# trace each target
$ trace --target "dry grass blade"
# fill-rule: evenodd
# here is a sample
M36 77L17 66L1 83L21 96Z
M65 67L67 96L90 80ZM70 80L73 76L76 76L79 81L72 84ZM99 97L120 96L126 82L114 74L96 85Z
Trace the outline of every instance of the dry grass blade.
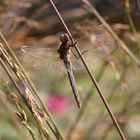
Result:
M29 140L29 139L24 132L23 133L22 127L19 123L15 117L14 115L13 117L13 111L12 113L13 107L12 109L11 105L7 100L5 95L1 90L0 92L1 98L0 99L0 103L7 112L11 119L15 128L16 128L20 135L22 140L26 140L24 139L28 140Z
M125 126L126 122L128 121L129 115L128 115L132 110L132 109L136 107L136 108L139 107L140 103L139 99L138 101L133 101L135 96L137 99L137 95L132 93L129 94L124 102L123 106L117 114L118 120L121 124ZM112 129L113 125L110 123L106 129L104 135L102 135L101 139L106 139L108 134ZM131 101L133 103L130 103L130 99ZM137 88L136 90L138 90Z
M91 125L88 132L85 137L86 140L92 139L91 138L91 137L93 133L94 132L101 121L104 115L105 111L101 110L101 111L98 116L96 120L95 122L95 119L92 123L91 121ZM114 94L118 88L122 83L126 75L126 71L128 71L126 69L122 72L121 77L114 86L115 87L112 87L110 94L107 99L109 103L110 103L113 98L114 98L115 94Z
M25 88L25 91L22 91L19 87L17 83L15 81L10 72L6 66L1 58L0 59L1 66L2 66L9 77L11 81L12 81L15 86L17 90L20 94L22 98L25 102L25 103L31 112L35 119L40 129L43 133L46 138L49 139L51 139L48 137L50 137L47 130L46 129L44 125L45 125L45 120L46 122L47 117L44 113L38 106L35 99L29 89Z
M42 109L41 107L41 110L39 110L40 106L39 108L37 105L31 107L35 107L37 112L36 113L34 112L35 117L39 117L38 120L39 122L39 118L46 117L45 121L44 119L42 125L44 129L43 128L44 133L46 136L47 138L48 136L47 131L44 126L46 122L54 134L56 138L60 140L64 140L63 136L57 126L50 114L46 108L43 104L37 93L36 89L35 88L27 76L24 70L20 64L18 60L10 47L8 43L4 37L0 31L0 36L5 45L10 53L10 56L11 54L12 58L10 58L4 49L3 45L0 49L1 49L1 54L3 51L3 54L5 57L7 61L19 79L21 83L22 82L24 87L28 87L27 89L25 88L25 94L26 92L30 92L34 94L35 94L35 95L39 101L41 105ZM34 103L33 98L34 100L34 96L31 94L29 94L33 96L27 96L31 99L29 103ZM40 112L43 112L44 115L43 116L39 116L41 115ZM18 87L18 91L20 92L20 90ZM28 98L27 98L28 100L30 99ZM34 111L34 110L35 109L31 110Z
M7 90L7 91L10 96L18 111L17 114L20 118L22 123L27 129L31 135L33 140L37 140L37 138L35 137L37 137L29 125L27 119L25 111L24 111L19 103L20 102L18 98L10 89L8 85L2 76L0 74L0 80L2 84Z
M2 54L5 58L14 72L16 76L17 76L19 80L22 84L24 88L24 92L23 90L22 92L16 83L13 79L10 73L6 67L6 66L3 62L1 58L1 63L7 73L11 78L10 78L16 86L21 96L24 100L28 107L32 113L38 124L40 128L43 132L46 138L49 139L49 135L47 129L46 131L45 125L44 127L46 121L49 121L49 118L48 117L44 112L37 104L36 100L31 91L24 76L21 72L19 68L13 61L8 54L2 45L1 46L1 52ZM52 126L51 129L54 129Z

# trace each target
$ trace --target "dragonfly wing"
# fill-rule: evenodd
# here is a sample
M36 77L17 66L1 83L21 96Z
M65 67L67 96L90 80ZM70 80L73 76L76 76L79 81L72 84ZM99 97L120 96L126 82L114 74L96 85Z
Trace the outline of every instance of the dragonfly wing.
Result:
M59 72L66 72L66 70L62 61L60 61L48 63L46 61L44 62L40 61L42 62L39 62L35 64L34 63L34 68L37 69L42 69L53 70Z
M57 49L52 48L48 48L42 47L43 48L39 47L36 47L22 46L21 49L22 52L30 55L31 56L32 56L37 59L46 59L50 57L58 58L59 56L57 52Z
M32 65L35 69L46 69L58 71L64 71L64 67L62 62L61 61L59 57L59 55L57 51L57 49L51 48L46 48L34 47L22 46L21 49L21 51L25 54L27 59L27 63L31 63L28 65Z
M105 28L102 24L101 26L97 27L97 28L94 32L90 33L88 33L86 34L84 39L79 40L79 41L78 45L81 51L83 56L86 60L87 61L91 63L95 63L98 60L107 56L115 50L117 46L115 41L110 34Z
M112 52L114 51L117 46L114 40L110 34L105 28L102 24L101 26L97 27L95 31L94 29L94 32L86 32L84 36L85 37L80 38L77 42L77 44L84 58L89 65L90 67L90 65L95 63L102 58L106 57L107 56ZM78 70L83 68L83 65L80 59L78 54L75 49L76 48L71 48L72 54L71 61L73 65L73 69L74 69Z
M71 60L72 64L72 65L73 70L77 70L75 71L79 70L78 71L82 69L83 69L83 65L81 60L79 59L81 58L79 58L75 60Z
M89 43L86 45L88 45L85 50L83 47L83 54L86 53L96 53L96 55L100 57L104 57L108 55L117 47L116 43L110 34L105 28L102 24L101 26L100 26L92 33L87 33L86 38L87 39ZM82 41L81 43L83 43Z

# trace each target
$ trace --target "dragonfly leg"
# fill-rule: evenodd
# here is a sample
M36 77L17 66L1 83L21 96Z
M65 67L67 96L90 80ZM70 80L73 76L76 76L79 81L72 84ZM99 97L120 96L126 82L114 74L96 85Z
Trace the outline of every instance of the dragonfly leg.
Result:
M76 42L74 38L71 44L69 44L70 47L74 47L77 43L77 40Z

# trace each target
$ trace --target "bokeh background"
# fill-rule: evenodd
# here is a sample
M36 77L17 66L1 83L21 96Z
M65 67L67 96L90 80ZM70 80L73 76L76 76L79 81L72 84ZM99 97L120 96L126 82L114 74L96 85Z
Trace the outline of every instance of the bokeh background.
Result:
M65 31L57 16L49 2L44 0L1 0L0 3L0 29L12 48L21 63L25 69L27 74L30 78L36 88L41 99L45 106L50 112L62 133L67 138L68 134L71 134L69 139L74 140L116 140L120 138L102 102L85 69L78 71L74 71L74 74L81 99L83 108L81 110L77 108L66 73L58 70L55 71L48 68L40 69L34 69L33 64L37 62L38 60L29 55L22 52L21 49L22 45L41 47L58 47L59 35ZM100 58L96 63L92 63L96 57L96 52L88 58L90 63L89 65L93 74L96 78L102 91L118 121L127 139L132 140L140 140L140 113L139 109L140 105L140 75L139 68L135 63L114 40L116 46L115 50L106 57ZM91 2L115 32L125 43L132 53L139 59L140 57L140 47L139 42L140 36L139 32L140 26L140 0L130 0L128 9L126 9L126 1L106 0L91 0ZM83 39L85 40L84 44L84 48L93 47L89 45L89 40L84 38L86 35L95 31L99 26L101 24L93 14L88 12L84 7L82 1L78 0L73 1L55 0L56 7L57 7L77 42ZM6 111L1 105L0 107L0 140L19 140L20 136L12 124L11 120ZM11 89L16 92L13 85L1 67L0 71L6 79ZM30 113L27 113L29 123L33 130L37 129L32 117ZM6 94L8 93L1 83L0 89ZM79 114L83 111L82 116L78 118ZM29 134L25 128L25 132L28 136ZM88 100L85 102L85 97ZM135 33L133 29L133 28L135 28ZM101 42L103 39L101 36Z

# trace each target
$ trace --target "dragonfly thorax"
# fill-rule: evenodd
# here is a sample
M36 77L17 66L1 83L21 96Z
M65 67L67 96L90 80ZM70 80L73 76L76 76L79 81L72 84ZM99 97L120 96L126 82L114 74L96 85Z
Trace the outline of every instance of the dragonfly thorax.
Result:
M70 54L70 48L68 44L69 43L65 44L61 44L58 50L58 52L60 55L60 59L65 60L63 59L68 59Z
M61 34L60 37L61 44L58 49L58 53L60 54L60 59L64 60L68 60L69 59L70 51L70 46L68 42L69 42L69 38L67 34L65 33L63 34Z

